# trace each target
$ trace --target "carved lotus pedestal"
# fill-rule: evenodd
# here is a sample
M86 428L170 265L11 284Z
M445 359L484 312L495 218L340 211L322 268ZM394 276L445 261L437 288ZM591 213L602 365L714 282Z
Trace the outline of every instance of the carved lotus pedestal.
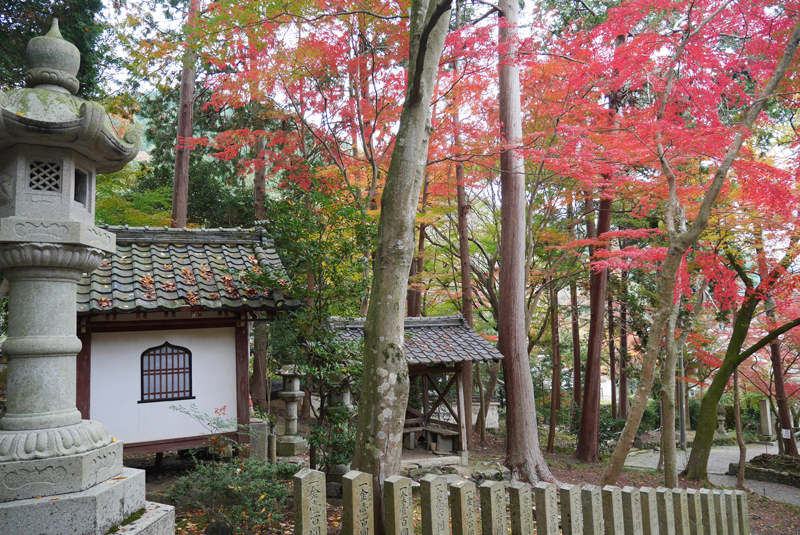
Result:
M65 222L23 222L8 218L0 226L0 239L14 239L4 232L18 227L23 232L48 232L51 239L70 239L71 228L73 243L0 243L0 269L10 282L8 338L3 345L3 352L8 358L8 390L7 411L0 424L0 533L62 533L87 534L104 533L146 505L144 472L124 468L122 462L122 444L115 442L101 423L82 419L76 407L76 356L82 346L76 335L76 283L84 272L94 270L113 246L113 239L102 235L106 232L96 228L87 243L80 243L82 224Z

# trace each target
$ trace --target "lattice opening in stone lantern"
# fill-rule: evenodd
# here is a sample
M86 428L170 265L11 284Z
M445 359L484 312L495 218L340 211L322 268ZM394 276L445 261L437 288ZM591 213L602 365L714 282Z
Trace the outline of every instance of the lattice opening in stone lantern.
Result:
M52 162L34 161L30 163L29 182L29 188L34 191L57 192L61 192L61 182L62 177L60 164Z

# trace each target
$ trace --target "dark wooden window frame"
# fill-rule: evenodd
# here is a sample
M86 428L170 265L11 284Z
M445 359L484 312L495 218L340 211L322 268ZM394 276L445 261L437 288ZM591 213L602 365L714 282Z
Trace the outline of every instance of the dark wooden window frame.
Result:
M142 353L140 359L140 390L141 394L139 403L154 403L168 401L174 401L190 399L195 399L193 392L193 383L192 352L187 348L172 344L167 341L161 345L149 348ZM179 351L185 354L186 363L181 369L171 368L173 369L156 370L158 373L145 373L145 359L152 357L151 353L164 349L169 348L174 350L177 355ZM180 391L164 391L152 392L145 394L145 383L146 377L157 375L166 377L177 373L188 374L188 380L184 382L189 384ZM155 395L166 395L170 397L161 397L158 399L145 399L145 396L153 396Z

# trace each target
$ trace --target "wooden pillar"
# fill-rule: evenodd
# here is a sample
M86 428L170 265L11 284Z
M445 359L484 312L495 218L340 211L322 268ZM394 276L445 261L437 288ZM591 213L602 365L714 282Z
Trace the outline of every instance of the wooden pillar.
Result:
M79 332L77 335L82 344L82 349L77 355L77 371L76 406L81 414L82 419L86 420L90 419L90 402L91 380L91 334L87 332Z
M237 406L237 422L240 427L237 431L237 442L242 446L249 445L249 434L241 426L249 426L249 330L247 322L242 317L242 321L237 322L235 329L236 376Z
M429 406L428 391L429 386L428 383L429 379L428 375L422 375L422 385L423 407L423 425L427 425L428 417Z
M457 406L459 433L459 451L468 451L467 419L471 418L471 414L467 414L466 409L466 404L464 396L463 381L464 381L463 372L464 365L460 363L456 365L456 380Z

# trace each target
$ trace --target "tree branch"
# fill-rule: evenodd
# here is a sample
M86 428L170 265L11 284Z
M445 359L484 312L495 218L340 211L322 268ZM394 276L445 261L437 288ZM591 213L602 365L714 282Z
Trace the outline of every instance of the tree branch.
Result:
M408 98L409 104L418 104L421 99L421 93L420 89L421 79L429 37L442 15L450 10L451 0L442 0L436 7L431 17L427 22L420 35L419 47L417 51L412 81L410 79Z

